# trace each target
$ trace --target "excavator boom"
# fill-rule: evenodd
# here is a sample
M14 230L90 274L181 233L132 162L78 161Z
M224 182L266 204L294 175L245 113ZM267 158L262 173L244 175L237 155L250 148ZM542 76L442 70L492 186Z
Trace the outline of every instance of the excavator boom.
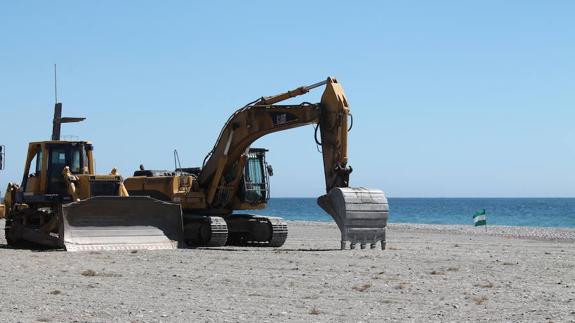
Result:
M263 97L236 111L228 120L222 130L211 152L206 156L204 164L198 180L202 187L209 187L208 201L210 204L223 176L247 150L254 141L268 134L311 124L317 124L321 132L322 147L327 191L334 187L346 187L351 169L347 168L347 144L349 107L342 87L334 77L308 86L303 86L281 94L273 96ZM312 89L322 86L326 86L320 103L316 104L304 103L297 105L275 105L284 100L308 93Z

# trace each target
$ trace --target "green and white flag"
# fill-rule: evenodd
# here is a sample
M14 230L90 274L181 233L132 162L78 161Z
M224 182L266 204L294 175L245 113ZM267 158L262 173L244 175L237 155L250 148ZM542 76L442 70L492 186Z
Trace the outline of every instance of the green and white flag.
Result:
M477 226L487 225L486 217L486 213L485 209L483 209L478 211L473 215L474 225Z

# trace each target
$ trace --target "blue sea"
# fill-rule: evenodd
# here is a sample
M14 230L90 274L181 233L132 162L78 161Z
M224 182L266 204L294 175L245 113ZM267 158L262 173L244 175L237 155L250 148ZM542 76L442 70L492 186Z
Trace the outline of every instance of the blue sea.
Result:
M472 224L472 214L478 210L486 208L488 225L530 226L547 227L568 227L575 228L575 198L389 198L390 213L389 222L394 223L454 224ZM254 212L261 215L279 216L289 220L324 221L334 221L316 203L316 198L271 198L267 209Z

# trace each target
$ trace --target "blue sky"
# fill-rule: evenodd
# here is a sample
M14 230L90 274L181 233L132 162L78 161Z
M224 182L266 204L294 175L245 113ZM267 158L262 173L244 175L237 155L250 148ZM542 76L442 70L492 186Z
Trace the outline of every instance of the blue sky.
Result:
M53 63L59 64L59 94L66 115L88 117L84 123L64 126L63 133L94 141L98 172L105 173L115 166L127 176L142 162L147 168L168 169L173 167L172 150L178 148L183 165L199 165L212 146L225 120L235 109L260 96L273 94L335 76L344 86L356 123L350 135L350 163L354 169L351 185L381 188L393 197L575 197L575 18L575 2L569 1L313 1L228 1L193 2L189 1L16 1L0 3L0 143L7 147L7 168L0 173L2 191L9 180L20 182L27 142L49 138L53 105ZM313 139L313 128L309 126L264 137L253 145L270 149L268 160L273 164L272 195L278 197L315 197L324 192L323 167ZM291 102L319 101L321 89Z

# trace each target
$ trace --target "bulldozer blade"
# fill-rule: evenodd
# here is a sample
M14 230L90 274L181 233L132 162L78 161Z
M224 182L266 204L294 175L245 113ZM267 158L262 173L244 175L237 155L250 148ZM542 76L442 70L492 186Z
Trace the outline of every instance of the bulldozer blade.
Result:
M341 232L341 249L345 249L346 242L350 242L351 249L355 248L355 244L360 243L362 250L368 244L374 249L377 242L381 242L382 249L385 249L386 243L385 231L388 217L388 203L383 191L375 189L344 187L346 188L333 188L329 193L318 198L318 203L336 222Z
M149 250L164 249L176 249L183 240L183 232L182 213L180 205L161 201L148 197L115 197L101 196L67 204L62 206L61 213L63 219L60 236L67 251L122 250L145 249Z

